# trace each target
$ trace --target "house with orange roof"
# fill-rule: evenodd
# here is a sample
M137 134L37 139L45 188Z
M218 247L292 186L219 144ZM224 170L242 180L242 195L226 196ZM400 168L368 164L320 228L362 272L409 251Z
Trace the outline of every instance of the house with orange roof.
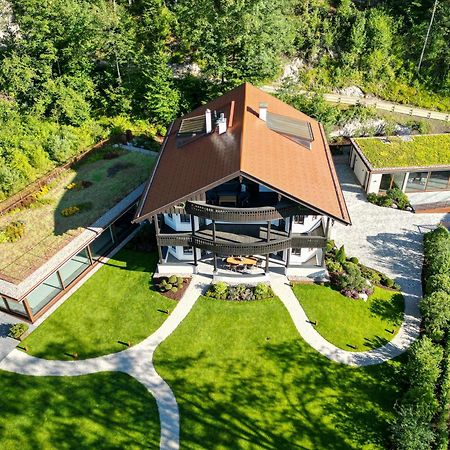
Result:
M153 173L144 191L133 222L154 221L159 255L158 273L163 274L177 274L194 273L210 268L216 276L232 272L262 274L272 271L283 273L291 277L325 278L326 274L324 260L326 243L335 220L349 226L351 221L339 183L324 131L321 124L273 96L249 84L245 83L174 121L169 128Z

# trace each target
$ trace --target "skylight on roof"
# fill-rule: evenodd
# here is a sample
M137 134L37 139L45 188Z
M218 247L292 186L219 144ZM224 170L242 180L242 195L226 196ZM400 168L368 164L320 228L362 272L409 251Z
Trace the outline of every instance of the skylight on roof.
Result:
M177 134L180 136L184 136L188 135L190 136L194 136L198 134L204 134L206 131L206 126L205 115L201 115L199 116L191 117L183 119Z
M306 121L302 121L285 116L267 112L267 117L266 121L268 128L283 135L305 147L311 150L311 144L314 139L310 124Z

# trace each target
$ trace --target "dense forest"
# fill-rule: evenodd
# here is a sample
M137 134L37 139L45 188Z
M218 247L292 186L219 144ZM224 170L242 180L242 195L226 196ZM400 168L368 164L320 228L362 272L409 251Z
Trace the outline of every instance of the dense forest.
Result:
M271 82L281 75L284 65L295 59L299 70L295 85L317 92L354 85L387 99L445 110L450 109L450 1L438 1L420 69L418 65L432 15L434 0L403 1L399 0L269 0L84 0L0 0L0 199L9 195L54 165L68 159L83 147L118 128L136 126L148 133L155 133L181 113L243 81L258 83Z

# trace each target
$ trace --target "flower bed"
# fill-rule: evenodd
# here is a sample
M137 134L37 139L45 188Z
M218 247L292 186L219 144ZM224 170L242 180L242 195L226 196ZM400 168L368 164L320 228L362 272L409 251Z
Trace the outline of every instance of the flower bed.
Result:
M154 285L159 292L166 297L177 301L181 299L190 283L191 278L186 278L174 275L168 277L154 277L153 280Z
M325 262L330 275L330 280L332 287L338 290L347 297L356 299L361 298L365 300L373 293L373 286L379 286L390 289L399 290L400 286L396 284L394 280L390 278L386 275L376 270L360 264L356 257L346 257L344 246L338 249L333 241L328 241L326 249L326 255Z
M212 283L206 294L207 297L223 300L234 301L248 301L268 299L274 297L274 293L269 285L264 283L259 283L255 286L250 286L242 284L236 285L229 285L223 282Z
M413 210L409 200L408 196L398 188L394 188L388 190L385 195L379 195L374 193L370 193L367 195L367 199L369 202L379 206L385 207L389 207L397 209L411 211Z

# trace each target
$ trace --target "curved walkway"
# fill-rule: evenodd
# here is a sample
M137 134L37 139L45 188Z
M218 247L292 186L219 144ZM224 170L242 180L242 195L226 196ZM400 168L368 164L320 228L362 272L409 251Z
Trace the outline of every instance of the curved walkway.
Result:
M412 303L405 298L405 311L404 320L396 336L387 344L379 348L362 352L352 352L341 349L330 343L320 335L309 321L307 316L291 288L288 280L284 277L276 276L270 278L272 287L274 292L280 299L288 311L299 333L306 342L317 351L329 359L339 363L355 366L365 366L379 364L396 357L405 352L418 336L419 332L420 320L418 316L407 310Z
M158 374L153 364L153 356L156 349L177 327L187 315L201 294L204 287L210 283L209 279L199 276L194 276L189 287L175 309L157 331L135 346L117 353L85 360L71 361L45 360L31 356L18 350L13 350L0 364L0 369L25 375L38 376L75 376L104 371L117 371L127 373L143 384L154 397L156 401L160 418L161 433L160 444L160 450L174 450L179 449L179 415L178 406L174 395L168 384Z

